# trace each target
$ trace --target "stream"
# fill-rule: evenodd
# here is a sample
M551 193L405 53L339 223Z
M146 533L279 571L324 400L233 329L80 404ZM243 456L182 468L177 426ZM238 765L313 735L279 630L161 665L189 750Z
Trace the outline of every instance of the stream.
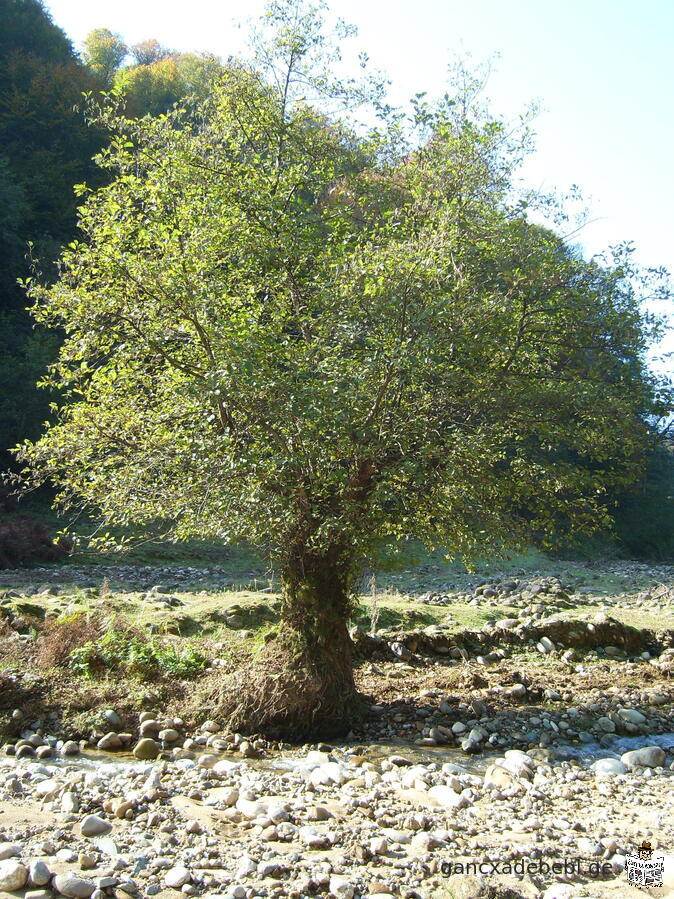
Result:
M421 747L403 740L369 744L362 755L375 764L393 756L402 756L415 765L450 764L460 773L483 775L489 765L503 754L496 749L470 755L455 747ZM101 776L115 776L126 769L137 773L149 772L157 761L166 761L177 769L187 770L197 766L197 759L163 759L140 761L128 752L109 752L98 750L85 750L78 756L58 757L40 760L39 764L48 768L74 767L96 772ZM647 746L659 746L666 751L674 750L674 733L652 735L616 736L608 747L592 742L576 744L562 744L549 750L549 761L576 761L585 767L602 758L619 758L625 752ZM303 771L310 768L305 755L282 752L270 753L259 759L243 759L235 752L224 751L217 754L221 760L231 762L233 771L246 767L255 770ZM354 748L351 744L334 744L334 752L347 762ZM0 765L7 766L15 763L13 758L0 758ZM536 757L536 750L529 750Z

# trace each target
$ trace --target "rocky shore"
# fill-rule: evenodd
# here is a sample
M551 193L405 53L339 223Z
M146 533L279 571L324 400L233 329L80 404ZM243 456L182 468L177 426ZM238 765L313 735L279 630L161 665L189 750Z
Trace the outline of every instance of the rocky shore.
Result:
M0 894L37 899L112 899L189 896L223 899L330 897L396 899L631 899L645 895L674 897L674 652L670 569L631 568L624 589L605 594L593 585L593 569L562 577L512 575L455 582L425 573L430 590L416 592L372 635L366 622L353 622L356 685L368 699L370 710L341 744L292 747L254 735L231 734L208 698L233 648L240 654L275 625L275 600L261 590L225 603L226 577L214 570L111 566L4 572L5 588L0 607L8 663L0 676L0 722L5 741L0 752ZM185 622L198 625L206 662L197 679L151 678L118 670L83 679L67 666L40 669L41 621L103 613L114 607L125 609L135 630L177 625L165 639L180 645ZM665 859L665 886L644 891L629 884L624 865L644 839ZM624 565L608 573L616 580L628 572Z
M389 743L273 749L268 744L225 733L212 719L186 737L183 722L143 712L134 733L124 732L115 710L107 710L110 731L93 745L52 738L28 727L19 741L6 745L0 771L0 892L24 890L27 899L49 899L54 893L75 899L175 894L244 899L255 897L425 897L590 897L639 895L624 879L625 858L644 837L667 853L674 844L674 737L649 739L644 730L655 716L634 708L617 711L615 729L639 728L641 749L624 752L620 759L608 748L590 765L570 756L563 748L531 747L527 752L499 745L500 752L448 761L421 741L391 750ZM596 723L604 738L613 733L600 715ZM519 876L524 864L537 863L536 873ZM674 881L656 895L674 894Z

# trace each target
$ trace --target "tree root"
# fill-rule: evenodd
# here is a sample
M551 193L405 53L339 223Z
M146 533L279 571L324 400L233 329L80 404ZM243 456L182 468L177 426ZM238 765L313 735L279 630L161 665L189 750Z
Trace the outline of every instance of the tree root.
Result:
M333 738L346 735L356 719L362 715L366 704L355 688L350 663L347 671L291 657L282 647L272 644L264 649L260 657L227 677L218 687L214 699L217 710L232 731L249 734L256 733L270 738L297 742Z

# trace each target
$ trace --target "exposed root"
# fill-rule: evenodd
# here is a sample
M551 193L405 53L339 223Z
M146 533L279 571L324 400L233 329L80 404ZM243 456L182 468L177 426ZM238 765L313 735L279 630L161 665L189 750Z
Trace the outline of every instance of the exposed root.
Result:
M306 659L293 661L288 652L275 642L266 648L259 658L241 668L221 681L212 697L216 707L233 732L260 734L270 738L292 741L303 741L334 738L345 735L364 711L365 703L355 687L350 667L348 673L339 672L322 665L308 663Z

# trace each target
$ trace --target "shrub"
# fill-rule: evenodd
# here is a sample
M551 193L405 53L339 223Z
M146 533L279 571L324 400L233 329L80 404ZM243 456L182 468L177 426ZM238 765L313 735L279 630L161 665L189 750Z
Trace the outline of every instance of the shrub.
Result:
M34 563L56 561L62 558L72 550L72 546L65 540L53 541L46 527L40 521L22 516L13 515L8 518L0 521L0 568L16 567Z
M47 619L41 628L36 643L36 660L39 666L46 669L66 666L72 652L99 639L103 631L103 624L99 616L79 612L74 614L53 619Z
M70 652L67 665L76 674L88 678L108 672L119 671L131 675L147 677L171 676L179 678L193 677L205 668L206 657L192 646L180 649L169 643L162 643L154 639L147 639L142 635L125 629L111 628L100 639L88 642Z

